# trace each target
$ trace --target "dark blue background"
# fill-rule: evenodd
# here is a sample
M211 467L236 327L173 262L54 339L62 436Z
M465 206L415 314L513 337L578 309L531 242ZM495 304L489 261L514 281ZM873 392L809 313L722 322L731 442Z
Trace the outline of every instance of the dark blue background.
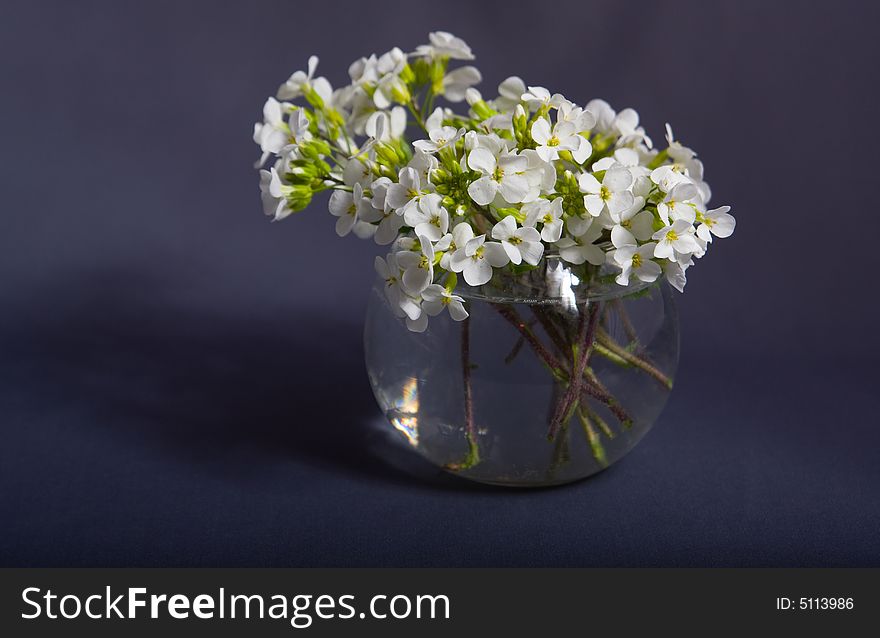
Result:
M880 426L877 415L877 201L877 5L865 3L645 3L578 1L518 6L513 3L251 2L229 7L216 3L6 3L0 30L0 565L880 565ZM323 201L284 223L270 225L261 214L250 136L265 97L312 53L321 55L321 72L339 85L351 59L396 45L410 50L438 27L452 30L473 45L488 94L510 73L582 101L601 95L617 107L635 106L656 140L666 120L705 160L716 203L732 203L740 226L693 270L682 302L683 352L677 387L657 427L629 457L596 478L560 489L517 492L471 486L400 456L384 436L363 368L360 331L375 246L337 237Z

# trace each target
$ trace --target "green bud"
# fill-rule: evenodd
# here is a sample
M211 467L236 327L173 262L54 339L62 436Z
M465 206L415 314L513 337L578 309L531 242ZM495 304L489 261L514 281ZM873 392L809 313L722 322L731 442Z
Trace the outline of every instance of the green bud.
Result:
M310 204L313 194L311 187L304 185L293 185L286 189L285 196L288 206L292 211L297 212L304 209Z
M429 80L433 92L438 95L443 94L443 80L448 62L448 57L443 56L434 60L431 65L429 71Z
M411 99L411 94L406 84L399 77L391 79L390 88L391 98L395 101L401 104L407 104Z
M430 80L430 64L425 58L417 58L410 68L414 76L413 84L420 85L427 84Z
M668 149L664 149L658 153L652 161L648 164L648 168L654 169L660 166L665 162L668 157Z
M320 96L309 84L304 92L304 96L308 103L316 109L323 109L324 105L323 99Z
M480 120L485 120L497 114L483 99L473 102L475 103L470 104L471 108Z
M377 155L384 164L392 166L399 164L399 158L396 150L388 144L380 142L377 142L374 146Z
M526 215L520 210L515 208L509 207L495 209L499 221L505 217L510 216L512 217L520 223L525 222Z
M416 74L413 70L409 64L405 64L399 75L402 80L408 84L413 84L416 79Z

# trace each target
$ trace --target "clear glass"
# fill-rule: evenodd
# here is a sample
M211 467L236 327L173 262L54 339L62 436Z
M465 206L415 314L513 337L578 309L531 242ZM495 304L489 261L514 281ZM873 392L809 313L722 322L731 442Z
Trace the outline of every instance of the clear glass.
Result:
M411 333L387 301L382 280L376 282L370 297L365 325L366 365L374 394L389 423L418 452L437 466L474 481L511 486L544 486L571 482L595 474L626 455L653 425L670 394L679 351L678 320L671 290L665 282L619 287L607 273L573 269L548 256L536 269L520 276L497 277L481 288L462 286L455 292L465 298L469 319L456 323L446 313L432 318L425 333Z

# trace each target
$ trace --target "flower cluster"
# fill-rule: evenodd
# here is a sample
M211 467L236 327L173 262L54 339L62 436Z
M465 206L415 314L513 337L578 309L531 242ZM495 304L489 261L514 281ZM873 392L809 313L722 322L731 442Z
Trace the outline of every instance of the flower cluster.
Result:
M255 125L254 140L262 148L258 168L274 157L272 165L260 171L264 211L278 220L306 207L316 193L331 189L329 208L341 237L351 233L391 247L386 258L376 257L376 269L385 280L387 297L413 331L425 330L428 317L447 310L455 321L467 317L462 298L455 294L459 274L469 286L482 286L501 273L519 273L537 266L544 255L553 253L591 277L603 265L612 267L618 285L654 281L663 276L680 291L685 287L685 270L705 254L714 237L729 237L736 226L727 206L709 209L710 190L703 178L703 166L693 150L681 144L666 125L666 149L656 150L631 107L618 112L599 98L580 106L540 86L528 86L516 76L503 80L494 99L486 99L473 87L482 80L479 71L469 64L450 70L450 62L474 59L468 44L446 32L435 32L411 54L395 48L382 55L359 59L349 67L350 84L334 90L325 77L315 77L318 58L308 60L308 70L295 72L264 105L264 121ZM466 115L434 104L437 98L468 105ZM419 140L406 141L417 128Z

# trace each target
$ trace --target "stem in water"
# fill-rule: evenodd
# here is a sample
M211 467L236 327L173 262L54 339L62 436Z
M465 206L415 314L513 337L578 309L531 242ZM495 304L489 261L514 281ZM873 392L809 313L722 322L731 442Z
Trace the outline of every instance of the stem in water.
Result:
M470 361L470 320L468 316L462 321L461 338L461 353L464 399L465 425L465 434L469 447L468 453L461 462L446 465L447 469L458 471L472 467L479 462L479 451L473 414L473 403L471 383L471 375L472 365Z

